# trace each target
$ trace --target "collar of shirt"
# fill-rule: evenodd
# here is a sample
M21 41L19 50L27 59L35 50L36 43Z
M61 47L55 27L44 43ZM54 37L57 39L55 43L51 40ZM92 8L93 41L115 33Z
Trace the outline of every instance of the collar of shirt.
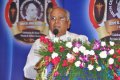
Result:
M64 41L68 40L69 36L69 32L67 31L65 32L67 33L59 37L56 37L57 38L61 39L62 40L66 40ZM51 40L52 38L52 41L55 37L55 36L51 31L49 31L49 36Z

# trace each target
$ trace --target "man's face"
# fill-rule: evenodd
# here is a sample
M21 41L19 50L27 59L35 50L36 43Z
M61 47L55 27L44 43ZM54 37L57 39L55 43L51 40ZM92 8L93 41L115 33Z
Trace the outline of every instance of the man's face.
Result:
M11 10L12 16L14 16L16 11L15 8L12 8Z
M27 11L27 13L26 13L28 17L32 18L31 19L31 20L35 20L37 16L37 9L35 5L33 4L29 4Z
M59 8L54 8L56 9L53 9L50 15L49 23L50 29L53 33L54 28L55 29L58 29L59 30L59 34L58 32L57 36L61 36L65 34L70 25L70 20L67 19L67 15L65 11L63 9Z

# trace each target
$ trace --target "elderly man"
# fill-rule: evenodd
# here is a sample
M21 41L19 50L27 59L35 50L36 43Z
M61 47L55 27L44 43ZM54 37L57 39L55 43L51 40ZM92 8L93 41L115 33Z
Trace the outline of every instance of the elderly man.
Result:
M68 40L79 39L77 38L81 39L82 43L83 42L89 43L88 38L86 36L82 35L78 35L67 31L69 29L70 25L70 20L68 11L65 10L61 8L57 7L58 8L53 8L49 15L49 29L50 27L49 35L47 37L51 39L55 39L53 38L57 37L62 40ZM36 64L41 58L42 57L38 54L34 52L38 50L39 50L42 45L41 44L39 39L37 39L33 45L31 49L29 54L28 55L27 61L25 66L24 69L24 75L26 78L35 79L36 77L37 72L36 71L34 68Z

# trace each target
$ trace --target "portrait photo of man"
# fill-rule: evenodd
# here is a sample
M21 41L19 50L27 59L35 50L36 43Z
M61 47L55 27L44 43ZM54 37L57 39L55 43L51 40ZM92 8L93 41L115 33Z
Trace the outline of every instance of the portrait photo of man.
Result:
M28 21L34 21L38 19L38 10L37 6L33 3L28 3L30 4L26 5L25 10L26 8L26 14L25 19Z
M17 14L17 7L15 2L12 2L10 5L9 13L9 17L12 24L14 24L16 20Z
M32 22L36 21L40 21L43 22L44 20L44 4L43 6L44 2L42 1L30 1L24 0L26 1L20 1L20 7L19 5L20 10L19 21L34 21Z

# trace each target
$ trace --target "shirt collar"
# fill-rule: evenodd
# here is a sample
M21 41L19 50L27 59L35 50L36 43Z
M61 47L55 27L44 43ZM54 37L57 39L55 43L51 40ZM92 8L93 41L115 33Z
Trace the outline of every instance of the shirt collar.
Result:
M62 40L62 39L65 40L68 36L69 32L67 31L65 32L67 33L59 37L58 38ZM53 38L54 40L55 36L49 29L49 35L52 40Z

